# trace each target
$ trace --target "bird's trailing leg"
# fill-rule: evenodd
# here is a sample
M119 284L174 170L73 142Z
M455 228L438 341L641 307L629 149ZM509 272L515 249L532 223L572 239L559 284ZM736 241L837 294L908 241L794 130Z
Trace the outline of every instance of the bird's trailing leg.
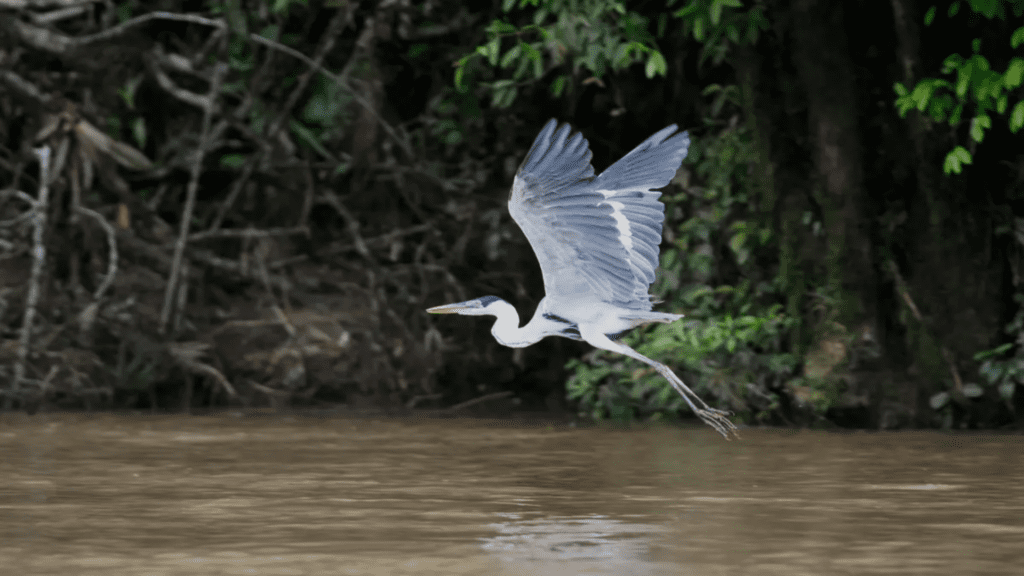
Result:
M739 438L736 426L727 418L729 412L710 407L679 378L670 368L663 364L647 358L627 347L632 354L624 352L623 353L646 363L655 368L676 389L698 417L721 434L728 440L731 434ZM699 409L691 398L701 407Z
M611 340L604 335L583 334L586 341L600 348L620 353L646 363L656 369L675 389L683 398L697 416L704 422L723 435L726 439L730 439L730 434L739 438L736 427L727 417L729 412L710 407L679 378L668 366L648 358L625 345Z

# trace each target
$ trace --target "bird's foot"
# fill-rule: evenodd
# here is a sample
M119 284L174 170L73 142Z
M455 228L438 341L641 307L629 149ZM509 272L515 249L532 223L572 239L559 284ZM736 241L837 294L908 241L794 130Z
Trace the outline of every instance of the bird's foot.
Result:
M736 426L727 418L730 412L712 408L710 408L696 410L696 415L705 423L713 428L725 437L726 441L730 439L730 434L739 439L738 430Z

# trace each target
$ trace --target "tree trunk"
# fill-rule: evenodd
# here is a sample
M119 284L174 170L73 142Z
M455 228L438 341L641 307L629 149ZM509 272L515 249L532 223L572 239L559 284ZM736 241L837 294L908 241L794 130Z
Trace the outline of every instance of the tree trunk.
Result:
M838 321L850 329L867 321L873 324L875 305L875 274L872 264L869 225L863 214L863 166L858 135L854 66L849 56L842 18L842 3L813 0L798 0L793 7L793 27L794 61L806 92L809 134L813 148L813 159L818 177L815 196L822 209L828 249L826 255L827 291L838 311Z

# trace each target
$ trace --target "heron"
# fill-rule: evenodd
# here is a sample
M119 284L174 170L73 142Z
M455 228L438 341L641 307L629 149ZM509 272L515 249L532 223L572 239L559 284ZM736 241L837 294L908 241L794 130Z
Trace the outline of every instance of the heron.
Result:
M541 267L545 292L531 320L521 328L519 314L511 304L495 295L429 308L428 313L496 317L491 333L501 345L516 348L526 347L552 335L590 343L594 347L628 356L649 365L664 377L702 421L727 438L737 430L725 411L710 407L666 365L644 356L620 341L621 336L647 323L672 323L684 315L652 311L654 301L649 291L657 269L665 207L657 190L670 182L688 152L689 136L674 124L654 134L595 177L588 141L570 126L552 119L542 128L515 175L508 203L510 214L526 236Z

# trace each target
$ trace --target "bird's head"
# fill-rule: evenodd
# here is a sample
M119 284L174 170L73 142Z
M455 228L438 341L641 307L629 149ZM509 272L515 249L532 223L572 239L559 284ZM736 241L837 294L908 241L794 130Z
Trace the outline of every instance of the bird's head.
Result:
M427 309L427 312L435 314L455 314L475 316L490 315L495 316L499 316L499 311L507 307L512 308L510 304L504 300L495 296L484 296L475 299L462 302L438 306Z

